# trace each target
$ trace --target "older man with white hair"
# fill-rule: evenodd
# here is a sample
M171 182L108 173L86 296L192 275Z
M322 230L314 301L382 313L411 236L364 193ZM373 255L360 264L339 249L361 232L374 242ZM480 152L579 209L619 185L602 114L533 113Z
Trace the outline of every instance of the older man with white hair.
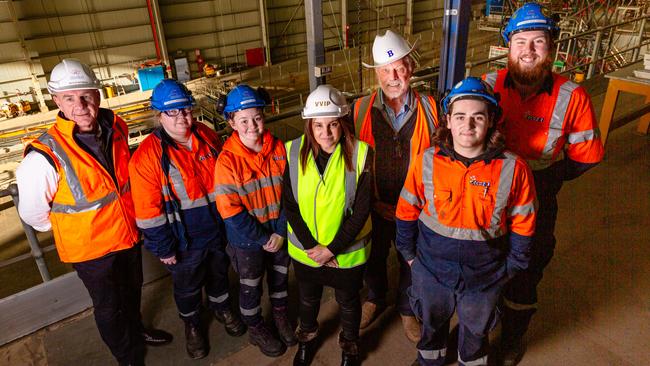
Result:
M374 180L373 184L375 197L372 215L373 224L372 249L365 276L365 280L369 290L367 299L362 308L361 329L366 327L386 308L386 294L388 289L387 262L390 247L396 236L395 215L396 206L411 160L431 145L431 137L438 125L438 118L435 101L432 97L421 95L411 88L409 82L415 67L415 61L410 55L413 49L404 38L390 29L383 34L377 34L373 44L373 64L363 64L366 67L375 69L379 88L370 95L358 99L354 104L354 122L357 137L375 149ZM401 316L407 338L416 343L420 337L420 327L409 304L406 292L411 283L410 268L398 252L400 274L396 308Z

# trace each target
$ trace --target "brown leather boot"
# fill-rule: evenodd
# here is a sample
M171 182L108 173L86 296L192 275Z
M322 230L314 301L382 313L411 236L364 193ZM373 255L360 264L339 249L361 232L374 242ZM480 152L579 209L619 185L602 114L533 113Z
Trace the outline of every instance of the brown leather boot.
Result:
M385 306L381 306L376 304L372 302L366 301L362 306L362 312L361 316L360 329L364 329L370 325L385 309Z
M418 343L421 338L421 327L415 316L401 315L402 323L406 337L413 343Z
M274 323L278 332L279 337L286 346L294 346L297 342L295 334L294 329L288 316L288 311L287 307L281 307L277 308L273 307L273 317Z

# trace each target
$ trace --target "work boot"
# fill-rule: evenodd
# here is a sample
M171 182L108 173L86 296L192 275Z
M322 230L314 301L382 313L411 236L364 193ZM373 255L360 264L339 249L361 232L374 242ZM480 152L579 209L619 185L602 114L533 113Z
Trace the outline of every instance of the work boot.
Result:
M217 311L214 312L215 317L219 322L223 324L226 331L230 336L239 336L243 335L246 331L246 325L242 321L238 313L229 310Z
M288 311L287 307L279 307L277 308L273 308L273 319L280 338L285 345L289 347L294 345L298 342L295 336L294 329L288 316Z
M169 333L165 331L159 329L149 328L142 328L141 333L144 343L149 346L155 346L164 345L169 343L173 340L173 336Z
M264 355L271 357L278 357L285 353L287 348L283 342L261 321L258 325L249 327L249 342L253 345L257 346Z
M298 343L298 351L297 351L293 361L293 366L309 366L314 358L316 352L318 331L310 332L303 332L299 326L296 332L296 336Z
M415 316L401 315L402 323L406 337L413 343L418 343L421 338L421 327Z
M358 341L352 341L346 340L340 333L339 338L339 346L341 347L342 351L341 366L359 366L361 363L358 347Z
M501 366L514 366L518 364L522 359L526 349L523 339L519 338L515 340L510 340L507 342L502 342L500 348L499 347L498 364Z
M386 306L378 305L372 302L366 301L362 306L362 312L361 316L360 329L364 329L370 325L384 310Z
M198 326L194 325L189 322L185 322L186 349L187 353L191 359L199 359L205 357L207 354L207 349L204 337L202 336Z

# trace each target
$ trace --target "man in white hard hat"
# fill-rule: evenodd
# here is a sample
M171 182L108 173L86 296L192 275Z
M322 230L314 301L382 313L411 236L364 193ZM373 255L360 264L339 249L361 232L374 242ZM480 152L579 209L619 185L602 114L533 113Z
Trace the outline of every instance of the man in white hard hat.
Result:
M395 217L396 206L407 172L410 161L430 146L432 134L438 125L437 105L431 96L421 96L408 85L416 64L410 54L414 48L410 46L404 38L389 29L383 34L377 34L373 44L373 64L363 64L367 67L375 69L379 88L370 95L359 99L354 104L354 114L355 132L360 140L366 142L375 149L375 165L374 184L375 201L372 214L373 228L371 255L367 265L365 280L369 290L367 299L363 306L361 324L361 328L367 327L386 306L386 293L388 289L387 268L386 263L390 247L396 236ZM396 308L401 315L406 336L414 343L420 339L420 327L411 309L406 291L411 282L410 268L398 252L400 274Z
M39 231L52 230L60 260L71 264L86 287L93 303L95 320L101 337L121 365L144 365L144 344L157 345L169 343L173 337L164 331L144 328L141 321L140 308L142 277L141 253L129 183L128 168L129 152L127 127L124 121L110 110L99 107L101 83L89 67L76 59L65 59L52 70L48 87L53 100L60 109L54 125L25 148L25 156L17 171L17 182L20 196L19 213L24 221Z

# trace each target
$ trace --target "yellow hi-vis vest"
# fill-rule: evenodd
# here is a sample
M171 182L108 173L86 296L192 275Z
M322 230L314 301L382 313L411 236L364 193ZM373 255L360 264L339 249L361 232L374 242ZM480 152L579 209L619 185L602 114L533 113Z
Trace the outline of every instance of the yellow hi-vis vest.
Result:
M363 172L369 147L366 143L359 141L355 139L352 159L354 171L346 170L340 142L330 158L322 176L319 171L311 151L305 168L300 165L300 150L304 141L304 136L286 143L288 154L288 165L292 187L292 193L300 209L301 216L315 239L320 244L326 246L330 244L338 232L345 217L350 216L354 204L359 175ZM351 246L336 256L340 268L352 268L365 264L370 254L370 236L372 226L370 216L362 229ZM293 259L299 262L312 267L320 267L321 265L309 258L303 246L295 235L291 227L288 223L288 252Z

